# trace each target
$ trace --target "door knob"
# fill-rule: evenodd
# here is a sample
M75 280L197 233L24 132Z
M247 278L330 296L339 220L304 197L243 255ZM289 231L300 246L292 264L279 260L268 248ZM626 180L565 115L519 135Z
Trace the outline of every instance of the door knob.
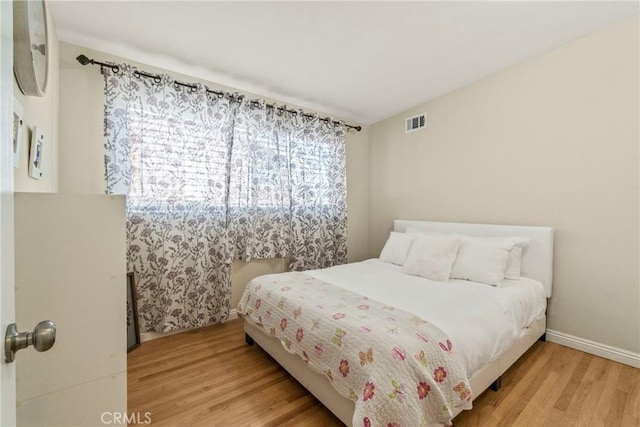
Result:
M8 364L15 360L15 353L19 350L27 347L31 345L39 352L47 351L55 344L56 328L54 321L46 320L38 323L32 332L18 332L17 327L15 323L11 324L7 327L5 338L5 359Z

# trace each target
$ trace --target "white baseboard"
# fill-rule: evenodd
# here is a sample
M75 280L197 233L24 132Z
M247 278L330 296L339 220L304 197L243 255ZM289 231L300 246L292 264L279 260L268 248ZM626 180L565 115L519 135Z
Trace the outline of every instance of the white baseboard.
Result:
M578 337L549 329L546 330L546 340L552 342L588 353L624 364L640 369L640 354L621 349Z
M184 329L177 330L166 332L146 332L140 333L140 342L144 342L173 335L184 332L189 330L191 329L186 328Z
M169 336L188 331L195 328L185 328L183 329L166 332L145 332L140 334L140 341L143 342L165 337ZM233 320L238 318L238 315L236 309L231 309L227 320Z

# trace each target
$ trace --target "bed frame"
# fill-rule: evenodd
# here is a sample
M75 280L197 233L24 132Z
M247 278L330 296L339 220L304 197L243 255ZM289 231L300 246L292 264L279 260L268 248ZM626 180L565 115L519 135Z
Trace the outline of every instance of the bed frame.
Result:
M553 229L546 227L512 226L400 220L394 220L394 231L403 232L409 227L429 231L453 233L484 237L504 237L511 236L528 237L531 241L522 256L522 275L539 281L544 285L548 299L551 295L553 264ZM244 327L247 344L256 343L272 357L346 425L351 426L355 407L352 401L338 394L326 377L309 369L299 356L290 354L284 349L279 341L271 337L245 317ZM488 364L475 373L470 380L473 400L489 387L495 390L499 389L501 375L516 361L539 339L544 339L546 328L546 316L539 319L531 326L523 330L518 340L497 360ZM456 410L454 416L462 411Z

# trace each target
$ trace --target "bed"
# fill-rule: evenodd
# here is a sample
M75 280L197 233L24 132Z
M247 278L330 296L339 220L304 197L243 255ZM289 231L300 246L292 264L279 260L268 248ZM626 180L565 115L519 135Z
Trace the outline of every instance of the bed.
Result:
M444 407L451 418L469 407L463 400L471 401L489 387L498 388L501 375L539 339L544 338L546 327L546 302L552 290L553 230L547 227L492 225L396 220L393 231L402 233L406 230L435 233L454 233L467 236L488 237L520 236L530 239L522 257L522 278L515 280L505 280L502 286L497 287L461 280L448 280L445 292L443 285L423 278L403 274L398 266L375 259L310 272L263 276L252 281L247 288L259 289L270 281L308 281L307 287L316 290L326 283L345 290L345 295L359 295L368 306L376 302L384 303L378 311L392 310L396 307L418 319L425 319L445 333L446 338L435 339L445 352L454 342L460 369L467 377L455 377L455 371L449 368L449 377L461 399L457 404L451 403L452 396L442 398L449 403ZM319 371L312 362L313 355L294 350L296 339L276 338L276 327L269 330L266 319L249 309L263 301L248 301L246 292L238 311L244 314L244 328L248 344L256 343L268 353L346 425L369 425L369 419L358 414L354 400L366 399L367 388L363 394L348 396L334 377L342 371L343 365L333 373ZM409 360L409 351L395 348L386 363ZM360 353L360 365L366 365L367 356L365 351ZM271 312L263 306L261 310L262 315ZM394 396L401 391L394 390L388 397ZM293 324L296 310L289 321ZM441 421L432 425L448 424ZM316 294L312 298L323 299Z

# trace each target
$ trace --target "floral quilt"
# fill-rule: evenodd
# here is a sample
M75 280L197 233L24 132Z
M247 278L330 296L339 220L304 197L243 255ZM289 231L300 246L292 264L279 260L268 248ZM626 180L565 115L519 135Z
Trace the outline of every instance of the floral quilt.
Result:
M339 393L355 402L353 426L376 427L422 426L438 423L450 425L454 408L471 409L471 391L462 360L452 342L441 330L419 317L301 273L292 272L259 277L249 283L238 307L238 312L264 328L265 332L278 339L287 351L299 355L312 369L325 375Z

